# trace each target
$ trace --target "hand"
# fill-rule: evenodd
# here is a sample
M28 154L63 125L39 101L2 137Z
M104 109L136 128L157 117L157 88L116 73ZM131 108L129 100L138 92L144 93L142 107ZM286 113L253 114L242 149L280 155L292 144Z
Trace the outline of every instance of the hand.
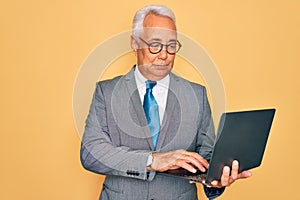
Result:
M196 152L189 152L185 150L175 150L173 151L161 153L154 153L152 154L153 158L153 161L151 165L151 169L157 171L161 172L173 169L183 168L193 173L196 173L197 169L196 170L197 167L200 171L205 172L208 167L208 162Z
M222 176L220 181L215 180L208 184L204 184L210 187L220 188L229 186L237 180L240 179L247 178L251 177L252 173L249 171L244 171L238 174L239 164L237 160L234 160L232 164L231 176L230 173L230 168L227 166L224 167L223 170Z

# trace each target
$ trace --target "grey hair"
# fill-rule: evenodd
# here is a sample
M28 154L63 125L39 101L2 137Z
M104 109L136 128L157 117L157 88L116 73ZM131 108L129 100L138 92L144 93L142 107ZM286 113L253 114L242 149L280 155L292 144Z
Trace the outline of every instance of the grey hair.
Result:
M176 28L176 19L174 14L172 10L169 8L165 6L161 5L148 5L137 11L133 19L132 29L132 33L136 38L137 39L139 38L143 30L143 23L147 15L151 14L152 13L158 15L167 17L171 19L174 23L174 24Z

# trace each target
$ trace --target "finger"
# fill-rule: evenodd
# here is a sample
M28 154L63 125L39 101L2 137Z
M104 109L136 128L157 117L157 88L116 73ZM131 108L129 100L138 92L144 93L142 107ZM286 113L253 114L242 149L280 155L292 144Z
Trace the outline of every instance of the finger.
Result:
M198 154L194 152L189 152L185 150L177 150L176 152L177 156L176 156L175 164L179 164L177 163L176 162L178 160L183 160L188 163L190 163L201 171L204 172L206 171L207 161Z
M189 180L189 183L192 184L201 183L199 181Z
M214 186L218 186L219 182L220 181L215 180L211 182L211 185Z
M221 178L221 185L224 186L228 186L229 184L230 170L231 169L227 166L226 165L223 169L223 172Z
M204 166L207 170L209 164L208 163L206 159L205 159L197 153L195 152L186 152L185 154L190 156L194 159L195 159L199 162L200 166Z
M208 161L198 154L199 153L193 152L189 152L191 153L191 157L192 156L198 160L204 167L208 168L209 164Z
M214 187L218 187L216 186L215 186L210 183L201 183L204 185L209 188Z
M219 188L223 187L221 184L221 182L216 180L213 180L212 182L205 184L207 187Z
M237 160L234 160L232 164L232 168L231 175L232 180L234 181L238 178L238 174L239 164Z
M194 166L186 162L186 160L178 159L175 164L175 165L185 169L193 173L196 173L197 171Z
M198 160L193 157L188 155L185 155L180 158L183 159L185 162L190 163L201 171L203 172L207 171L206 170L205 166L201 165L203 164L198 161L200 160Z
M238 178L242 178L240 179L251 177L252 175L253 174L249 171L245 171L241 172L238 176Z

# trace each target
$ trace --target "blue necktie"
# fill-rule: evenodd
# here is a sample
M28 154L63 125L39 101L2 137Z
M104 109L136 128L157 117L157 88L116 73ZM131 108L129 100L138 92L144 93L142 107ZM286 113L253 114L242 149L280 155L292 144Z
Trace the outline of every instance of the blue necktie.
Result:
M157 82L149 81L150 80L146 81L146 92L144 98L144 103L143 105L145 113L150 130L154 147L154 150L156 150L156 146L157 144L158 138L160 131L160 121L159 116L158 105L152 93L152 91L153 87L157 84L155 83Z

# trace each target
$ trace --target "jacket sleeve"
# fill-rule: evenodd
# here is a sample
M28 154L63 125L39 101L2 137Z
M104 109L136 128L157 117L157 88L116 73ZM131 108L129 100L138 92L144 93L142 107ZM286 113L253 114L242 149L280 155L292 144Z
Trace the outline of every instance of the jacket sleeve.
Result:
M149 174L146 169L147 159L151 152L146 150L131 150L125 146L118 146L113 144L110 135L107 122L106 106L102 89L100 83L98 83L95 90L86 123L81 145L80 156L81 162L84 168L95 173L107 175L115 175L135 178L144 180L148 180Z

